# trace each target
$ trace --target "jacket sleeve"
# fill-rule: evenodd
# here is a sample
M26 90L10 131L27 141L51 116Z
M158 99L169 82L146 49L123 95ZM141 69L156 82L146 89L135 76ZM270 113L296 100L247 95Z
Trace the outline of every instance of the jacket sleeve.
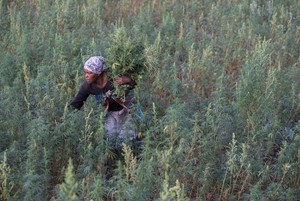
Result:
M79 110L80 110L84 103L87 99L90 94L88 89L88 85L85 81L81 86L77 94L70 104L70 106L71 106Z

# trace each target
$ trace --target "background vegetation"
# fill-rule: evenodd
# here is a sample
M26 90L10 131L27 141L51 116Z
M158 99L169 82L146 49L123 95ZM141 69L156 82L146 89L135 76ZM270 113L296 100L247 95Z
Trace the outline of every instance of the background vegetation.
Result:
M296 0L212 0L114 0L0 0L0 73L0 200L201 200L298 200L300 193L300 125L299 121L300 77L300 1ZM104 139L103 118L100 107L95 104L93 98L89 98L83 110L79 111L70 110L67 105L76 94L83 79L82 67L85 60L92 55L107 55L108 43L118 27L124 27L129 36L143 40L151 56L147 60L153 62L138 84L135 93L143 112L143 119L137 123L141 140L141 150L137 153L133 147L124 146L121 159L115 157Z

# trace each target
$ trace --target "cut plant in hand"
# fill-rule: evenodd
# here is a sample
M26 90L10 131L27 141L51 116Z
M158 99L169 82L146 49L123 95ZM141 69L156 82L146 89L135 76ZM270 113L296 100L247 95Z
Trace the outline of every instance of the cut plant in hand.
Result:
M113 80L120 76L127 76L136 81L138 80L143 72L145 72L146 66L146 62L145 47L142 40L134 38L129 37L126 32L125 28L121 27L116 29L113 35L109 44L108 53L106 58L107 62L108 69ZM129 85L117 85L115 82L115 95L119 97L124 97L127 89L128 89Z

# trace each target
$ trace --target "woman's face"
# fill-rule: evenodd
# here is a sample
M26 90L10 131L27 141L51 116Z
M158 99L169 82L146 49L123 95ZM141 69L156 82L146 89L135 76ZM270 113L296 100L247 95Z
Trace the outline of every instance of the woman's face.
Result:
M88 84L92 84L93 83L97 80L98 76L98 75L89 71L85 69L84 68L84 73L85 79Z

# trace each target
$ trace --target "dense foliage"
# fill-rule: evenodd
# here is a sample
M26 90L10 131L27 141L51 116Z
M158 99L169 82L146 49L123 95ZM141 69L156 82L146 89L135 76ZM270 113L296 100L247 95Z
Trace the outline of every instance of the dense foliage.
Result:
M106 60L106 65L109 72L110 78L111 76L113 80L120 76L127 76L136 81L138 81L145 72L147 67L150 67L151 62L147 62L147 58L153 56L151 55L147 56L147 52L145 48L142 40L137 38L131 39L126 33L125 27L115 29L114 33L109 42L109 47L107 51ZM115 82L115 94L119 97L125 96L128 87L131 86L123 85L117 85Z
M270 1L248 0L151 0L53 0L0 0L0 74L0 200L208 200L298 200L300 193L300 13L300 0L274 0ZM102 109L90 97L81 111L73 111L67 106L77 92L83 79L83 64L88 57L95 55L107 56L111 40L118 28L123 28L130 38L143 41L149 65L146 72L139 80L135 89L136 99L143 112L143 118L135 121L141 139L137 147L125 145L120 153L110 149L105 140Z

